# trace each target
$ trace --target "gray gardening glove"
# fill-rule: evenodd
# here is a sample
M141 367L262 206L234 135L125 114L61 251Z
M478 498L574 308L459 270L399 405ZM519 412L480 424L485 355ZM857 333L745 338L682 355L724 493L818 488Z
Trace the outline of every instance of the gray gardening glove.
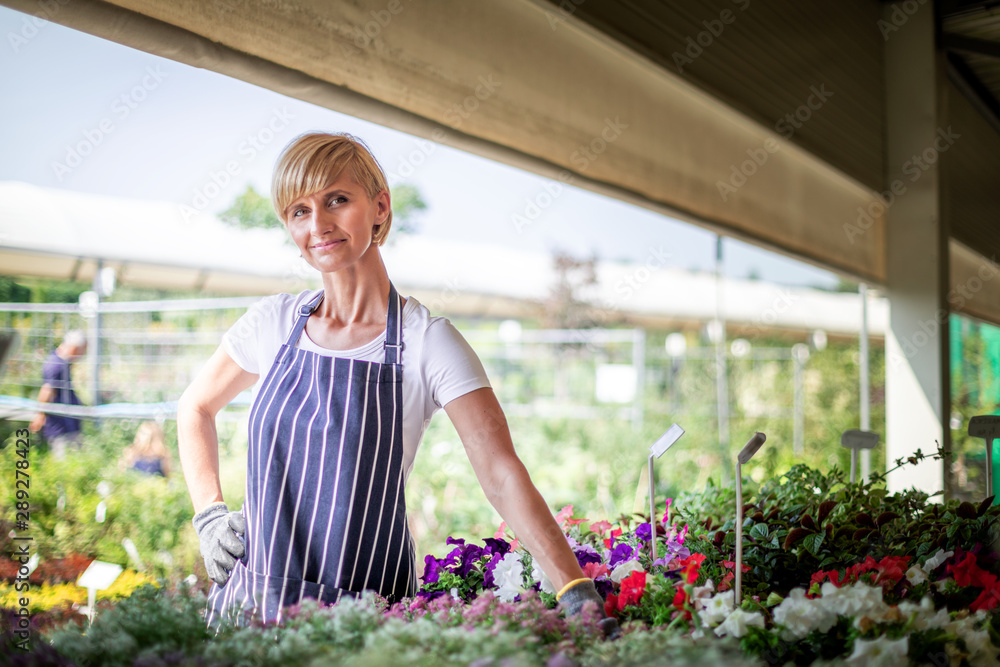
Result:
M593 581L588 579L574 585L559 596L559 604L564 610L567 616L580 614L585 603L589 601L595 602L602 615L604 614L604 600L597 591ZM617 620L612 617L606 617L598 623L605 638L614 639L619 638L620 632Z
M241 512L230 512L226 504L219 502L210 505L197 514L192 520L200 541L200 551L203 557L209 577L220 586L225 585L237 560L245 555L245 546L239 536L245 535L246 529L245 518Z

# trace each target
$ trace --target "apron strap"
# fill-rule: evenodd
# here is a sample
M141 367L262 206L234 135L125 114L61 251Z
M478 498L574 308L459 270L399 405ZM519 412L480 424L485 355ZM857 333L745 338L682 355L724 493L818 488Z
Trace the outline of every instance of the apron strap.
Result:
M386 339L384 343L385 357L385 364L400 364L403 346L402 339L402 322L400 298L395 287L390 280L390 290L387 315ZM315 297L307 303L300 306L298 318L285 343L289 347L295 346L305 327L309 316L313 313L322 300L324 293L322 288Z
M315 311L324 296L324 292L321 288L317 295L308 302L299 307L299 315L294 326L290 332L285 344L287 346L294 347L299 339L305 326L309 316Z
M395 287L390 280L390 289L387 318L386 340L384 344L385 354L385 364L400 364L403 346L402 339L402 322L400 298Z

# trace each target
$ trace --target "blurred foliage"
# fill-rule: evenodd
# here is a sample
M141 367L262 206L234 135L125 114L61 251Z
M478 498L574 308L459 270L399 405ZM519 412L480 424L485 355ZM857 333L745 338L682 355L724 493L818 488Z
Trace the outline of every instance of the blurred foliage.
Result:
M223 222L241 229L284 229L283 224L274 211L270 199L258 193L252 185L248 185L246 190L236 197L231 207L219 215Z
M986 486L986 461L984 440L968 436L968 425L971 418L978 415L1000 414L1000 328L957 315L950 315L951 349L951 391L952 395L951 432L954 460L950 470L952 495L958 498L974 500L984 494ZM994 444L994 475L1000 467L1000 442Z
M198 540L192 525L193 509L186 485L176 464L174 475L167 479L124 469L121 460L122 450L131 443L138 424L127 421L108 421L97 428L88 423L85 428L84 445L80 452L70 451L62 461L48 455L37 434L31 434L28 472L30 476L30 518L28 534L32 537L32 551L45 560L82 556L119 564L127 568L144 568L147 574L176 581L193 573L204 578L204 568L198 549ZM245 478L245 449L241 443L224 442L220 452L223 488L226 499L236 508L241 505ZM14 484L5 484L0 487L0 550L10 551L16 499ZM13 436L0 451L0 467L12 471L18 457ZM165 426L168 446L176 463L176 425L170 421ZM123 543L125 538L132 539L142 564L130 560ZM104 521L98 522L98 506L104 501ZM107 496L103 498L97 489L103 482Z
M33 615L52 611L57 608L65 608L61 611L70 611L88 603L88 590L77 585L74 581L57 584L43 584L39 586L31 586L28 593L17 591L14 585L0 582L0 608L14 609L19 607L19 599L26 596L29 601L28 609ZM146 585L156 585L156 581L149 576L132 570L124 570L109 588L97 590L96 599L101 600L120 600L128 597L139 588Z
M415 185L403 183L390 189L391 195L391 204L393 212L393 220L392 225L393 229L399 232L408 234L417 233L419 229L416 221L420 213L426 211L428 207L420 191Z

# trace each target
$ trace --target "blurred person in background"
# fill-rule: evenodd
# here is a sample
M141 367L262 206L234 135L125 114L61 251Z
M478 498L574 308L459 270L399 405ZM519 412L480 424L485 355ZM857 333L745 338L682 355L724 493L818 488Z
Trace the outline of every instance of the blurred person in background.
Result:
M214 583L209 594L208 623L246 612L268 621L281 619L282 609L312 597L326 604L373 589L393 602L416 594L418 574L406 514L404 486L421 439L433 413L443 408L456 428L486 496L546 572L566 613L577 614L588 601L603 615L603 601L590 578L585 577L573 551L515 451L506 419L476 353L446 317L434 316L413 297L403 298L392 284L380 252L392 222L389 188L381 168L364 143L347 134L311 133L296 138L280 156L271 185L275 209L306 262L321 273L323 289L271 296L254 305L225 335L221 345L179 400L177 419L180 459L196 513L194 520L208 574ZM215 415L239 393L254 386L249 426L246 496L242 510L230 511L222 496ZM605 632L618 627L614 619L604 619Z
M166 439L163 430L159 424L153 421L144 421L138 428L132 444L125 449L120 464L120 468L131 469L151 475L159 475L163 477L168 477L170 473L170 453L166 445Z
M71 375L71 365L86 353L87 343L85 334L78 330L70 330L65 336L62 342L49 356L44 363L42 371L43 383L37 399L39 403L45 403L71 405L82 405L74 390ZM82 434L81 419L74 417L48 413L41 410L29 424L29 430L33 432L41 431L49 446L52 455L58 459L64 459L67 449L72 448L78 450L82 447Z

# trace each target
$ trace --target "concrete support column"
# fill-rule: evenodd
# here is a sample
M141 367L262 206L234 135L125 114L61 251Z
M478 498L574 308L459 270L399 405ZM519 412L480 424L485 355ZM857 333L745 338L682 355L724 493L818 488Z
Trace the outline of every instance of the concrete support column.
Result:
M935 48L934 5L929 1L910 14L904 25L886 35L885 71L887 126L887 188L882 198L886 208L887 293L890 311L889 330L886 339L886 459L890 469L895 459L909 457L917 448L928 454L936 449L936 441L949 448L950 391L948 373L948 251L946 222L941 217L940 157L950 144L946 113L942 107L943 63ZM892 491L913 487L933 493L945 490L944 467L940 461L925 461L917 467L909 465L889 476L888 485ZM900 9L893 4L885 4L885 19L890 22Z

